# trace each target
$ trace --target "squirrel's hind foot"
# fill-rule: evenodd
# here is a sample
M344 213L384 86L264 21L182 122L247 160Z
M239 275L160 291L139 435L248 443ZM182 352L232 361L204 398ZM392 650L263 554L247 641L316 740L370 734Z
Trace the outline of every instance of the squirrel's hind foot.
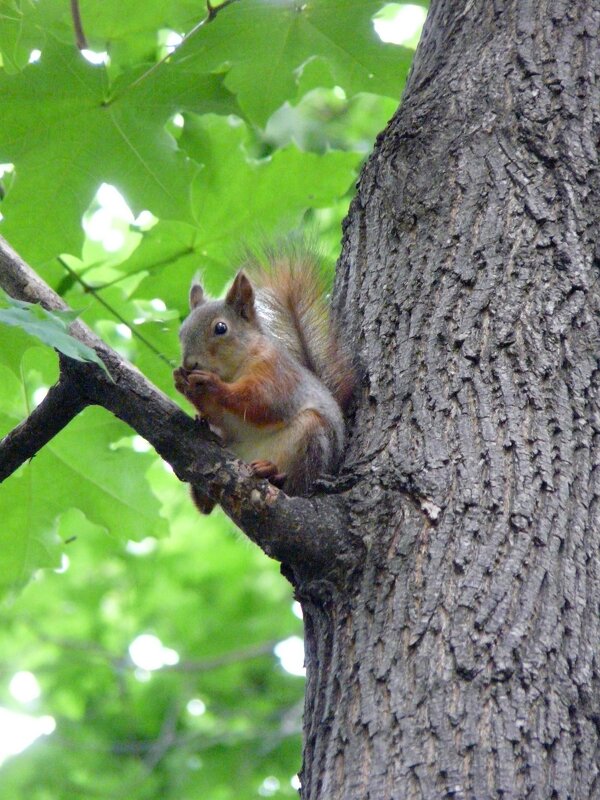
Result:
M287 477L286 473L280 472L278 468L273 462L266 460L257 460L250 463L250 467L254 475L259 478L268 479L270 483L279 488L282 488Z

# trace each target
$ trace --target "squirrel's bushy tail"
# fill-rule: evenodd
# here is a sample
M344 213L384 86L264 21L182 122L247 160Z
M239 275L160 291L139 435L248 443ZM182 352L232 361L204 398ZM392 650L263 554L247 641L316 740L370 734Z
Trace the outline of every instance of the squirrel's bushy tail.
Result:
M305 243L290 242L276 248L265 249L261 255L253 254L248 260L248 269L251 279L258 291L258 305L260 313L269 326L269 333L281 341L299 362L316 375L329 389L344 410L348 405L355 386L355 372L349 350L330 322L318 252Z

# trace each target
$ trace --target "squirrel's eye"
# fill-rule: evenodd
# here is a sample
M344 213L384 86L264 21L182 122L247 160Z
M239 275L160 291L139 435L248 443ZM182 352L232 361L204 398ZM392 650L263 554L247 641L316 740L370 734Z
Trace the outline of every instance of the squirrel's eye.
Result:
M227 324L222 321L220 321L215 324L214 329L214 333L217 335L224 335L228 330Z

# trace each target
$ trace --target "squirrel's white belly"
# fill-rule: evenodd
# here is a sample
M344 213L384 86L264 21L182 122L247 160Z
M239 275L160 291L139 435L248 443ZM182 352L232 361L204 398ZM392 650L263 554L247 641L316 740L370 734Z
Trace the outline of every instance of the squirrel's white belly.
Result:
M267 460L276 464L281 471L285 471L290 453L294 453L297 435L294 428L293 423L282 423L275 426L255 426L243 423L243 421L228 414L228 418L224 420L223 431L225 435L225 443L235 454L239 458L248 463L257 460Z
M276 464L281 471L285 471L292 441L288 427L283 429L266 434L257 431L256 438L250 438L232 443L231 448L237 457L248 463L257 460L267 460Z
M225 444L241 459L248 463L259 460L265 460L274 463L280 472L288 473L294 470L298 462L305 463L307 457L314 458L308 454L306 449L317 444L319 467L323 472L331 469L337 461L343 445L343 420L340 409L332 398L333 410L319 408L316 404L303 407L296 415L283 422L268 426L257 426L248 423L238 416L228 413L223 415L221 426Z

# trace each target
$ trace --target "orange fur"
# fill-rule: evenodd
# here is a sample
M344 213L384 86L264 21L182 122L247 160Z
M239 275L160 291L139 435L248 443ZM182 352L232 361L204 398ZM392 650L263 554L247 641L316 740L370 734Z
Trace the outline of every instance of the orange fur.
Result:
M244 375L235 381L228 384L212 373L190 373L188 381L197 391L191 394L189 398L201 414L216 426L222 425L224 411L234 414L248 424L260 427L276 425L285 421L285 399L293 390L299 379L294 373L283 373L277 366L275 361L264 358L249 361ZM210 375L211 380L204 379L196 382L194 375Z
M318 376L329 389L343 409L347 408L356 384L356 375L351 354L342 337L330 321L325 289L321 273L318 253L289 242L282 250L266 251L263 256L250 256L247 265L248 273L267 307L274 313L275 325L270 332L280 338L288 349L301 364Z

